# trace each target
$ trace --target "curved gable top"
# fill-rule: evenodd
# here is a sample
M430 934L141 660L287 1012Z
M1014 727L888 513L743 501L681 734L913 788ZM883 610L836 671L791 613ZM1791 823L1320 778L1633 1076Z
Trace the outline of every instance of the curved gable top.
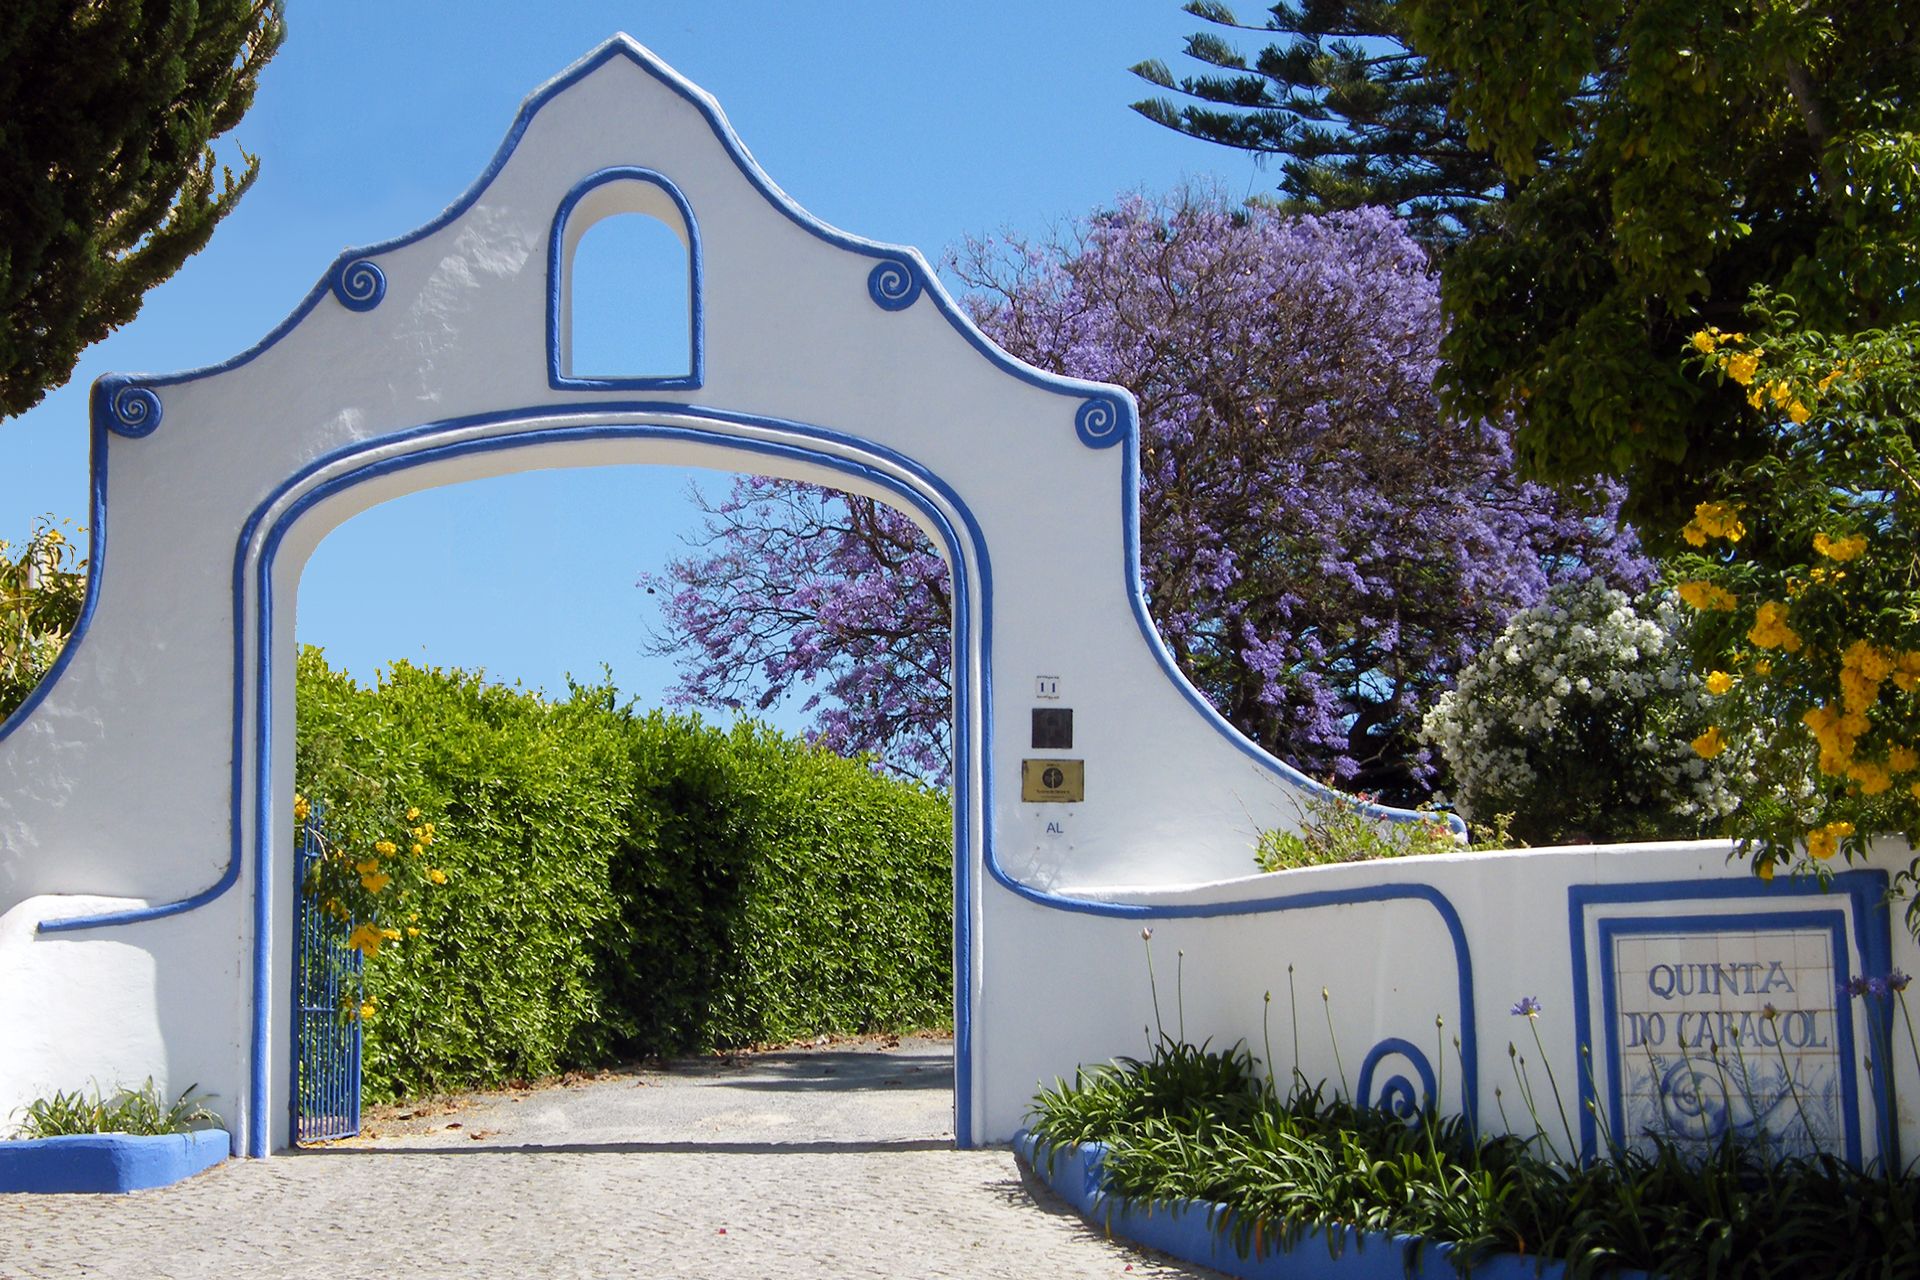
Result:
M540 239L520 247L543 263L551 254L545 237L565 222L564 207L606 170L646 170L671 193L697 249L706 205L718 194L727 208L737 209L739 192L714 191L717 170L725 170L758 196L762 207L808 238L861 259L869 302L887 313L910 310L923 296L950 329L999 370L1032 387L1076 399L1074 425L1082 444L1101 449L1133 437L1137 416L1131 396L1122 388L1047 373L1004 353L973 324L917 249L870 240L834 227L800 207L756 162L715 100L625 33L618 33L527 97L489 164L472 185L441 214L412 232L340 254L288 317L248 350L217 364L169 374L109 374L96 381L91 405L96 426L133 439L155 432L165 416L165 399L157 391L240 370L276 349L330 302L353 314L393 305L395 258L476 225L497 231L502 220L538 219ZM774 256L765 283L769 292L806 286L811 280L779 278L783 260ZM472 267L517 273L529 264L496 258ZM561 282L554 281L544 310L550 310ZM688 164L705 174L705 182L691 181ZM689 390L702 384L697 375L681 384Z

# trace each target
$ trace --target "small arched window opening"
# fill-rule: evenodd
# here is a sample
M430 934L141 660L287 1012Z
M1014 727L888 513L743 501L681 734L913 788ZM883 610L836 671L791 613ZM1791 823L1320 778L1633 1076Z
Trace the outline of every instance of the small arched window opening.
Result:
M548 342L550 384L561 389L689 388L702 386L701 256L698 229L685 198L669 180L651 170L624 167L599 171L575 187L557 212L550 242Z

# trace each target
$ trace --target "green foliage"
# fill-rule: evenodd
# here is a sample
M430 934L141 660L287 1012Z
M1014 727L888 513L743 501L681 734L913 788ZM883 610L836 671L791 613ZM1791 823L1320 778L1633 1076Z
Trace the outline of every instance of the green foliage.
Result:
M69 377L82 349L135 317L146 291L170 277L208 238L258 174L258 160L241 151L246 167L238 177L218 163L209 143L234 127L251 104L259 73L283 39L282 0L9 0L0 19L0 213L0 417L22 413Z
M1503 192L1505 176L1484 149L1469 144L1465 127L1446 113L1454 85L1407 45L1404 15L1395 0L1298 0L1273 4L1264 27L1243 26L1229 7L1215 0L1188 0L1185 11L1224 30L1280 37L1249 60L1232 40L1207 31L1189 37L1184 52L1213 70L1177 80L1157 58L1137 64L1133 73L1188 100L1154 98L1133 104L1134 111L1184 134L1255 153L1282 156L1279 207L1288 214L1383 206L1407 218L1418 237L1429 244L1451 244L1477 223L1480 207Z
M1337 1097L1296 1077L1287 1098L1254 1081L1244 1049L1211 1052L1167 1041L1147 1060L1079 1072L1075 1084L1044 1092L1035 1103L1032 1130L1049 1144L1094 1141L1109 1144L1104 1168L1114 1191L1128 1197L1217 1201L1232 1211L1225 1225L1242 1257L1297 1243L1313 1227L1350 1227L1454 1244L1453 1263L1465 1273L1495 1252L1562 1260L1575 1280L1633 1267L1666 1277L1893 1277L1920 1271L1920 1178L1853 1169L1829 1157L1772 1162L1732 1142L1697 1160L1666 1143L1583 1167L1543 1157L1518 1136L1479 1138L1460 1120L1424 1113L1411 1121ZM1169 1095L1169 1080L1184 1082L1185 1094Z
M445 879L423 884L366 962L366 1096L376 1099L521 1079L632 1056L945 1021L951 1001L951 836L944 796L877 777L867 768L748 724L721 731L689 716L637 715L618 705L611 686L573 687L564 702L485 683L479 675L394 664L376 688L361 688L310 649L300 657L299 788L358 847L395 820L435 830L425 861Z
M1681 593L1696 609L1692 637L1698 666L1717 669L1725 692L1714 701L1711 749L1738 752L1752 760L1732 828L1765 876L1778 865L1804 870L1843 851L1851 858L1877 833L1898 832L1920 847L1920 458L1912 428L1920 416L1920 321L1835 339L1803 328L1787 300L1762 293L1749 314L1747 332L1700 331L1694 340L1695 362L1708 378L1743 396L1769 441L1764 457L1715 476L1714 500L1700 505L1682 537L1696 549L1674 560ZM1910 893L1920 866L1914 861L1895 878ZM1909 900L1908 925L1920 931L1920 904Z
M1392 821L1370 816L1345 796L1304 794L1300 800L1300 823L1297 830L1269 829L1259 833L1254 858L1262 871L1271 872L1298 867L1460 851L1464 847L1437 811L1424 821ZM1473 847L1509 848L1504 815L1491 822L1487 833L1494 842Z
M221 1118L204 1107L191 1085L169 1104L150 1077L138 1088L121 1088L112 1097L104 1097L96 1086L90 1095L83 1090L57 1091L45 1098L37 1098L18 1111L17 1137L27 1139L110 1133L144 1136L172 1134L221 1125Z
M80 616L86 593L87 565L72 541L49 516L37 521L25 544L16 549L0 538L0 722L29 696L58 657Z
M1443 345L1443 380L1456 408L1475 415L1517 414L1516 446L1523 461L1547 479L1626 475L1634 516L1669 534L1721 465L1758 458L1768 442L1742 406L1742 393L1687 374L1681 360L1689 335L1708 322L1732 328L1756 284L1799 296L1811 328L1838 335L1912 319L1920 300L1920 162L1920 64L1910 44L1920 13L1913 0L1849 6L1768 0L1660 0L1624 8L1566 0L1506 9L1403 0L1412 45L1453 78L1452 113L1503 163L1516 191L1447 262L1443 292L1453 324Z
M604 937L602 962L617 1015L610 1022L621 1053L649 1053L786 1040L805 1035L943 1023L951 1015L952 824L945 794L915 784L881 780L861 761L850 761L745 721L726 731L657 713L635 721L628 734L634 793L626 842L613 873L624 915Z

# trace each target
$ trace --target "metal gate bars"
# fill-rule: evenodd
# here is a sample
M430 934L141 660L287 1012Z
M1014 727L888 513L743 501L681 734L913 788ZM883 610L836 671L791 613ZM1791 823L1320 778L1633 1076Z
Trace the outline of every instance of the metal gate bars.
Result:
M339 920L327 912L311 884L313 867L324 855L320 813L314 812L302 823L295 862L294 990L293 994L294 1044L291 1101L293 1143L347 1137L359 1132L362 1036L358 995L362 956L345 945L353 922Z

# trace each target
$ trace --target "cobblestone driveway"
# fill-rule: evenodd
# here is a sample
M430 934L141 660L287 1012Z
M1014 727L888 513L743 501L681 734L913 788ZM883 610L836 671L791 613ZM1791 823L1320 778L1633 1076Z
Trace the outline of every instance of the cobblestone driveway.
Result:
M119 1197L0 1195L0 1278L42 1280L82 1276L156 1280L245 1277L563 1278L644 1277L1010 1277L1210 1277L1216 1273L1159 1262L1101 1238L1043 1190L1029 1187L1006 1150L956 1151L950 1147L950 1044L912 1040L898 1047L844 1045L605 1076L532 1092L483 1095L406 1116L375 1116L372 1136L259 1161L234 1160L183 1184Z

